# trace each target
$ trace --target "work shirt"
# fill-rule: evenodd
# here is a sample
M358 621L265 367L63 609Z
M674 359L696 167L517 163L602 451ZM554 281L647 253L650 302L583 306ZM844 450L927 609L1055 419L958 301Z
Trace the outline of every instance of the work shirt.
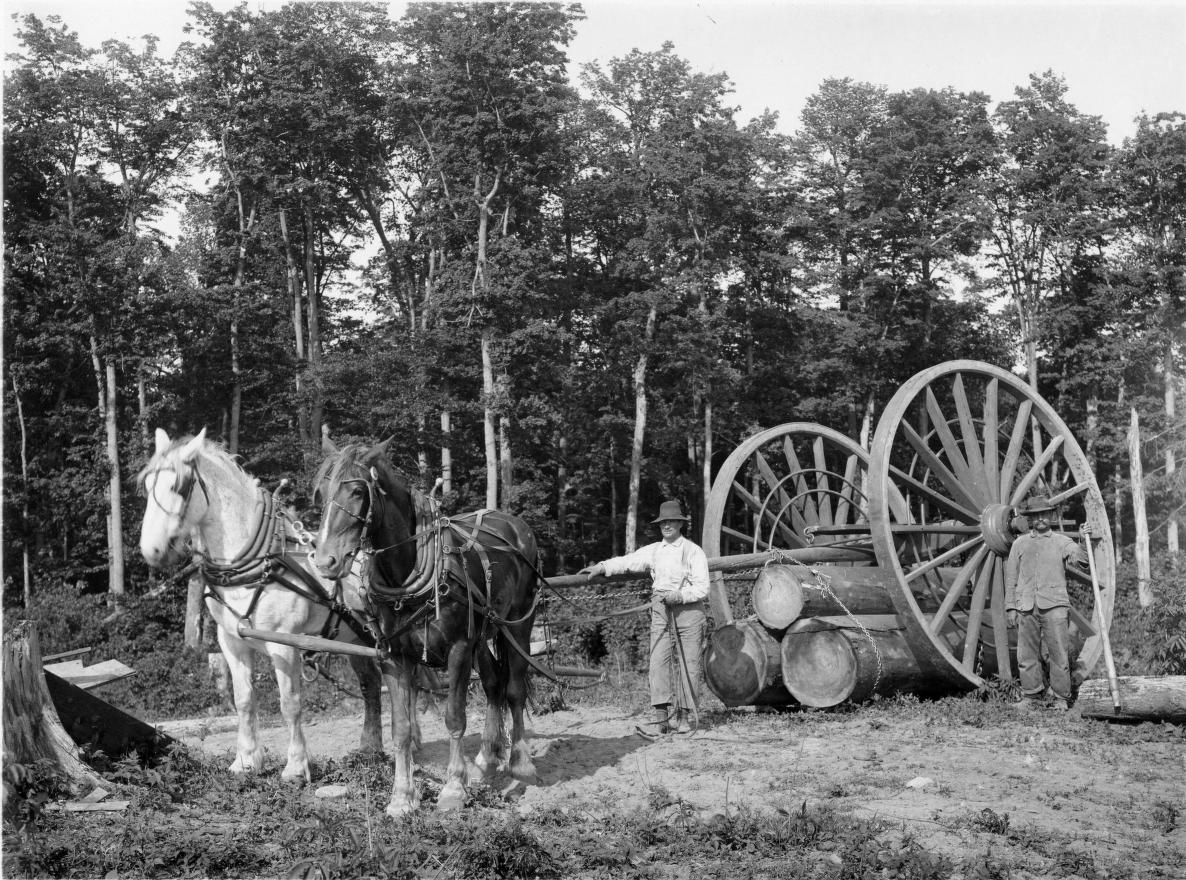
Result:
M1087 560L1086 551L1075 541L1063 534L1050 531L1043 533L1032 531L1018 537L1012 544L1005 568L1005 610L1029 611L1035 608L1044 609L1070 605L1066 584L1065 564L1070 560L1084 564Z
M605 560L602 564L607 575L649 572L653 579L653 594L663 594L673 591L678 593L682 604L701 601L708 595L709 577L706 554L700 547L681 535L674 542L659 541L645 546L630 554Z

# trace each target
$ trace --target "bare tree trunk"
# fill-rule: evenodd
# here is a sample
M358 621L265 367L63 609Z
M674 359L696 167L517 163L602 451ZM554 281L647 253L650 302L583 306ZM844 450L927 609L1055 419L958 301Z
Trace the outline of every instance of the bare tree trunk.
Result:
M233 296L230 337L231 370L233 378L227 449L231 455L238 455L241 420L243 382L242 377L239 323L239 315L242 304L242 288L244 280L247 251L247 239L255 222L256 208L253 204L249 214L245 215L241 192L236 189L239 229L235 275L233 279Z
M657 304L653 304L648 314L642 349L634 371L633 381L635 396L635 420L632 445L624 542L626 554L632 552L637 548L637 525L641 472L641 464L646 426L647 407L646 376L650 346L653 340L657 313Z
M140 361L137 370L138 419L143 449L147 453L153 449L152 440L149 433L146 373L144 362Z
M321 363L320 308L320 294L316 275L315 252L315 226L312 206L307 201L304 207L305 254L305 285L308 307L308 361L314 376L311 399L309 434L311 438L320 437L322 418L322 400L317 376Z
M292 319L295 343L296 367L294 383L298 401L296 416L299 438L302 445L306 447L312 443L307 414L303 401L303 380L302 371L305 365L306 355L306 345L304 323L304 307L301 280L302 276L297 264L294 251L288 231L285 209L280 209L279 220L286 262L286 275L292 306Z
M115 366L112 358L107 358L105 364L101 361L96 337L92 334L90 340L92 364L98 387L99 412L105 426L106 442L105 446L109 470L108 495L109 509L107 520L109 563L109 593L118 596L125 592L122 538L122 487L120 472L116 415L117 398Z
M440 419L442 437L441 458L441 465L442 493L447 496L452 490L451 427L451 413L447 411L442 411Z
M1086 403L1085 452L1089 468L1094 474L1097 466L1096 448L1098 443L1099 425L1098 413L1099 399L1095 394L1089 394Z
M558 489L557 500L557 522L560 538L556 543L557 547L557 573L565 574L566 568L565 539L568 535L567 510L567 493L568 487L567 464L567 438L562 433L557 439L558 455L557 477L556 481Z
M863 411L859 436L859 442L862 448L866 450L870 449L872 435L874 428L873 424L874 406L874 394L871 390L867 395Z
M622 546L619 533L616 527L618 522L620 501L616 477L617 473L616 444L611 436L610 443L610 515L612 555L617 556L622 555Z
M1164 389L1166 421L1171 428L1176 424L1176 392L1175 385L1176 379L1173 358L1173 340L1167 343L1164 358ZM1176 510L1171 510L1167 523L1167 553L1175 557L1179 552L1179 539L1178 514ZM1172 443L1167 443L1165 450L1165 466L1167 483L1172 486L1176 468L1176 453Z
M704 447L702 467L702 478L701 517L700 524L703 525L704 513L707 508L707 503L711 490L711 474L713 451L713 408L711 400L706 397L704 407Z
M29 486L28 482L27 439L26 425L23 415L23 408L16 376L12 375L12 383L20 433L20 455L22 482L23 489L22 494L21 520L22 524L22 561L23 583L23 604L26 609L31 606L31 584L28 523L29 508L28 503Z
M513 461L509 431L509 419L505 413L499 415L499 447L502 490L502 509L509 511L513 510Z
M1123 530L1122 523L1124 488L1124 481L1118 470L1113 477L1113 515L1112 519L1113 529L1113 545L1117 563L1122 562Z
M422 486L427 485L429 468L428 453L426 445L426 416L425 412L420 412L416 418L417 463L419 480Z
M484 440L487 481L485 507L496 508L498 501L498 467L495 416L493 405L494 385L491 349L493 331L487 327L481 334L481 348L484 401Z
M1135 406L1130 409L1130 425L1128 433L1128 449L1130 461L1130 477L1133 505L1136 538L1134 548L1137 571L1138 601L1141 607L1147 607L1154 602L1150 587L1151 571L1149 536L1143 480L1143 468L1140 449L1140 431L1138 415Z

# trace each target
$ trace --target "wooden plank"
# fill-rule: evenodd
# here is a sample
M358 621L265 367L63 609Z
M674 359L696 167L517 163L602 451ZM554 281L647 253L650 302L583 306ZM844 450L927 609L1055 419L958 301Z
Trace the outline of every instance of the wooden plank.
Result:
M113 659L87 666L82 666L81 661L73 660L42 665L44 670L52 673L78 687L88 690L134 675L135 671L118 660Z
M43 662L62 660L62 659L73 657L88 653L93 649L90 647L84 647L42 657Z

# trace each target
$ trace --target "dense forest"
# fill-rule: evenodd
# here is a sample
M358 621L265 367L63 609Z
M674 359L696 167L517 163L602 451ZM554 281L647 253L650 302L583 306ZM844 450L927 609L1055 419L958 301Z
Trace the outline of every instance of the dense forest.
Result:
M6 601L17 604L48 582L87 580L92 589L141 592L150 579L135 547L143 505L135 485L158 426L177 436L208 428L268 489L291 477L290 503L305 512L322 436L371 442L391 437L394 463L428 489L441 477L446 510L502 506L534 525L556 571L635 546L661 498L679 498L698 520L716 466L747 435L786 421L817 421L867 443L882 406L919 369L954 358L976 358L1024 373L1076 432L1110 504L1123 557L1146 520L1154 550L1175 554L1182 497L1183 417L1178 411L1186 311L1186 117L1179 107L1138 118L1115 147L1100 119L1075 108L1057 71L1036 72L1010 96L920 88L899 92L851 79L824 79L797 120L737 119L727 74L697 72L670 44L571 70L565 50L583 16L579 6L532 4L413 4L395 21L384 4L295 3L267 13L192 3L188 39L170 59L152 41L82 46L67 22L18 17L21 50L4 81L4 562ZM1134 518L1131 437L1136 440L1148 513Z

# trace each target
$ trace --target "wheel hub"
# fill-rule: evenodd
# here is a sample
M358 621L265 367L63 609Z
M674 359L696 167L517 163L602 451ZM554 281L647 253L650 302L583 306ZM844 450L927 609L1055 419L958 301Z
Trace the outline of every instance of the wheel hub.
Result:
M1012 518L1012 511L1009 506L997 503L990 505L983 510L980 520L981 532L987 547L999 556L1006 556L1015 538L1009 524Z

